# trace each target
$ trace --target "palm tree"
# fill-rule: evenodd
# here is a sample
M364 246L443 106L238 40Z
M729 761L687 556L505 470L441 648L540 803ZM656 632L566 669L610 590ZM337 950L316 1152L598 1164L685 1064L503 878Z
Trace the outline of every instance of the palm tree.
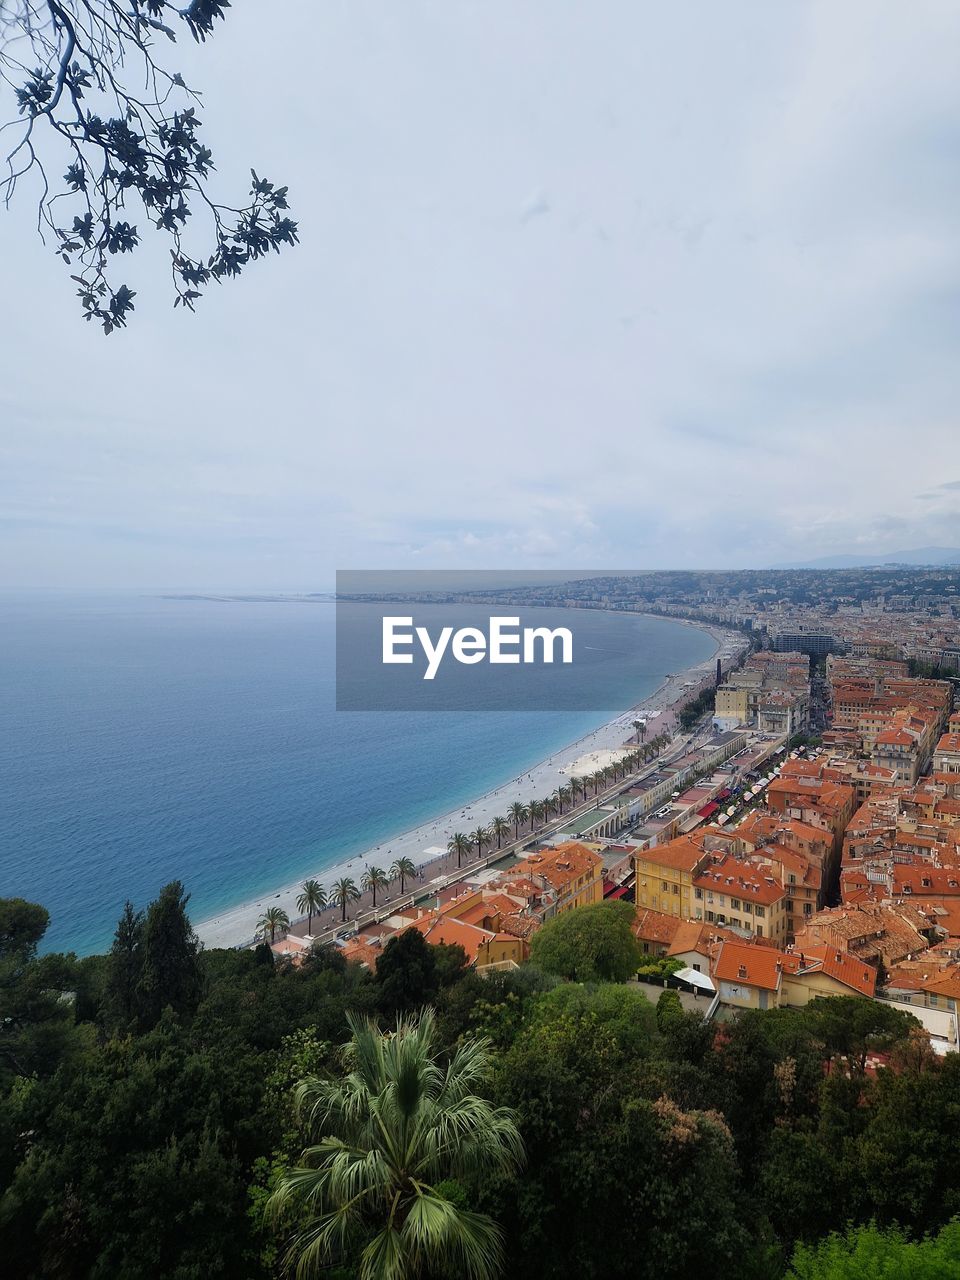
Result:
M471 845L471 839L463 833L457 832L448 843L448 852L452 854L456 854L458 862L458 869L461 865L463 856L469 853Z
M541 803L544 819L548 820L557 808L557 802L554 796L549 796L544 798Z
M602 769L594 772L590 777L594 787L594 796L596 796L600 787L605 781L605 775Z
M504 836L509 834L510 826L509 819L499 816L494 818L491 824L491 829L492 835L496 837L497 843L497 849L501 848L502 840Z
M491 844L491 839L490 832L482 826L479 826L470 836L472 843L476 845L478 859L482 856L483 846Z
M528 814L530 821L530 830L533 831L536 824L544 819L544 809L541 802L534 800L527 805Z
M409 857L403 856L397 858L391 866L389 874L392 879L399 879L401 886L401 894L405 894L405 882L407 878L414 879L417 874L417 869L415 865Z
M330 902L340 907L342 911L342 922L346 921L347 905L361 898L360 891L352 878L345 877L333 883L329 899Z
M312 919L314 914L318 914L324 910L328 904L325 888L314 879L309 879L304 883L303 888L297 899L297 907L300 912L308 915L308 935L312 935Z
M632 723L635 733L635 737L637 742L641 741L641 729L645 734L645 725L643 721L639 719L634 719Z
M492 1072L487 1040L465 1037L444 1065L436 1055L435 1015L428 1009L415 1020L399 1020L394 1031L385 1034L353 1013L346 1014L353 1037L342 1050L343 1076L305 1078L296 1090L296 1103L309 1145L302 1153L299 1166L282 1173L270 1204L277 1218L287 1215L296 1223L285 1260L300 1280L318 1275L333 1262L345 1262L352 1241L362 1248L355 1272L359 1280L394 1280L428 1274L462 1276L469 1280L496 1280L503 1266L502 1232L490 1217L467 1209L445 1195L440 1185L451 1180L467 1182L477 1175L507 1177L521 1166L524 1151L513 1110L494 1106L476 1093Z
M372 904L375 909L377 890L389 887L390 878L380 867L367 867L361 879L361 886L364 891L370 891L372 895Z
M266 909L257 926L257 930L265 939L268 932L271 946L275 942L278 929L284 932L290 928L289 916L283 908L276 906L272 906Z
M515 839L519 839L519 830L520 824L526 821L529 815L529 812L526 805L519 801L511 804L508 811L508 817L514 823L515 835Z
M560 786L556 793L556 800L560 814L562 815L564 804L568 802L571 798L571 791L569 786Z

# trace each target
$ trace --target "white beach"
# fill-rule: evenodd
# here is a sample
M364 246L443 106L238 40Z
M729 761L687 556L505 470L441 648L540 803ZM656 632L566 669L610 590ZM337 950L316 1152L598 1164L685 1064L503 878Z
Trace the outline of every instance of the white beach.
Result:
M270 906L281 906L294 922L300 915L295 902L304 881L312 876L328 886L342 876L351 876L358 882L368 864L387 868L402 855L420 867L444 852L453 833L488 826L496 815L505 815L510 804L552 794L569 776L589 774L611 760L634 734L633 720L646 720L648 739L665 729L673 731L672 705L692 692L685 686L713 676L717 654L723 642L729 642L733 633L699 623L696 628L710 634L717 643L713 655L698 665L668 677L654 693L532 767L464 805L384 841L340 863L315 871L307 871L297 880L197 924L197 933L207 947L237 946L252 940L262 912Z

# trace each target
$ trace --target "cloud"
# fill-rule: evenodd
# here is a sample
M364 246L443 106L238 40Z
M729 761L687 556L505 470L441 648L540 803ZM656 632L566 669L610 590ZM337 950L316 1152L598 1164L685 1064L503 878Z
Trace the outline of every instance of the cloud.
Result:
M339 565L759 565L853 550L881 553L914 545L960 545L954 481L940 480L957 438L960 236L956 225L959 13L932 0L704 6L694 27L682 8L605 0L601 16L547 1L414 5L400 17L384 0L321 7L291 0L282 23L262 23L240 5L205 49L181 48L182 70L205 90L204 121L224 198L243 188L250 165L287 185L303 244L205 297L194 317L171 311L165 261L149 242L130 262L137 323L108 341L78 321L67 275L36 238L28 200L7 215L1 340L6 369L0 415L0 584L309 588Z

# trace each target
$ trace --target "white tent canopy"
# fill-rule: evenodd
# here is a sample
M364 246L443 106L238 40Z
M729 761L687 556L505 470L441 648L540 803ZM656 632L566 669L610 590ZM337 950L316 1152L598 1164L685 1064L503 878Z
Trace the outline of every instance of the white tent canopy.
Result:
M715 992L715 987L711 979L705 974L688 966L674 973L676 978L697 987L701 990Z

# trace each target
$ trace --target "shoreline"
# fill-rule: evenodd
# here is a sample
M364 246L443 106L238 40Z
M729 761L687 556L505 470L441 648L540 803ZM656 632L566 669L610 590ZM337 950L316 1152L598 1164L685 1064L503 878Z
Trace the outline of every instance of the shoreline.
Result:
M419 870L445 858L447 841L454 832L487 825L513 801L551 794L563 777L570 775L578 761L594 752L609 752L625 747L633 732L632 719L646 719L654 733L664 728L674 729L673 707L685 696L684 686L710 676L719 652L739 636L718 626L676 619L710 636L714 642L713 654L696 665L666 677L652 693L531 766L528 770L493 787L458 807L443 812L317 872L306 872L295 881L266 892L199 922L194 928L206 947L236 947L252 942L258 920L267 906L283 907L294 925L301 917L295 902L305 880L314 877L326 885L344 876L352 876L358 883L365 867L374 863L386 870L397 857L409 857ZM325 928L340 919L337 911L333 920L325 913ZM358 902L347 916L363 909ZM469 874L470 862L464 863L464 874ZM389 901L390 889L381 901Z

